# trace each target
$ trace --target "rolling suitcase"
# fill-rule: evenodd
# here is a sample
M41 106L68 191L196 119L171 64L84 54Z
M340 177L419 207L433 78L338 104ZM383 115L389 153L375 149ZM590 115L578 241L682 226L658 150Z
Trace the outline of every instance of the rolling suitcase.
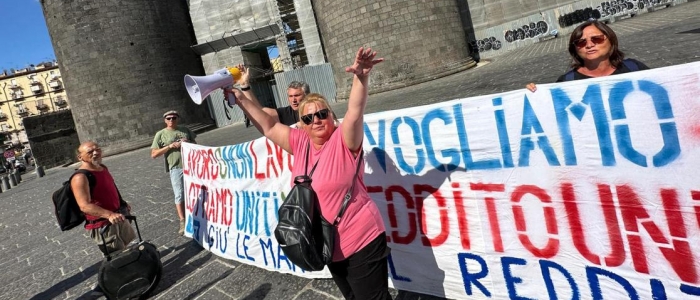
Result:
M107 255L104 259L98 273L98 283L108 299L135 299L146 298L157 286L162 276L162 264L160 258L160 254L155 246L147 241L143 241L140 232L135 216L126 216L126 220L133 220L136 227L139 240L138 244L130 245L126 249L110 253L107 250ZM104 235L109 225L103 228L100 232L104 244Z

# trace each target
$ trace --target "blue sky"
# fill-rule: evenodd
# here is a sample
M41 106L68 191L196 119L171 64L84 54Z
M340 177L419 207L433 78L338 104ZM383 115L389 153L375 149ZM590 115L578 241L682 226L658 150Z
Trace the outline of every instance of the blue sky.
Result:
M17 68L23 68L31 64L37 64L44 61L53 61L55 56L43 15L42 9L38 0L0 0L0 73L4 69Z
M41 6L38 0L0 0L0 70L20 69L26 67L31 64L37 64L41 62L55 60L55 54L51 42L44 18ZM268 51L270 58L274 58L278 56L277 47L271 47Z

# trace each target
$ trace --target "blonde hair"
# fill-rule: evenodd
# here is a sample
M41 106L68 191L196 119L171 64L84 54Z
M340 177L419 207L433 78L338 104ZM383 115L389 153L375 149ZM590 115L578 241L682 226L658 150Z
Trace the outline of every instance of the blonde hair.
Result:
M302 117L306 105L310 103L314 103L319 107L328 108L337 126L338 121L337 117L330 105L324 96L318 93L312 93L307 95L306 95L299 105L299 109L297 111L301 124L301 115Z

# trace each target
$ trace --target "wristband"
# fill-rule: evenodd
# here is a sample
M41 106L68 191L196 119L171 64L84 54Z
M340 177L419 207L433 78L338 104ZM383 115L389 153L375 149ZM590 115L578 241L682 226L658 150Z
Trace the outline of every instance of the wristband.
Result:
M241 87L240 90L243 91L247 91L251 89L252 88L248 85L249 86Z

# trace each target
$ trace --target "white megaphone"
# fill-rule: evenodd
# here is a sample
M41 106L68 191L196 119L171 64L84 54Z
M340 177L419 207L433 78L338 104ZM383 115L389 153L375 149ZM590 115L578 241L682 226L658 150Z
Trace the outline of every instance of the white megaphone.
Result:
M234 82L240 79L241 73L239 69L234 67L229 67L218 70L213 74L205 76L197 76L185 75L184 82L188 93L192 100L199 105L212 92L223 87L232 86ZM231 92L227 99L229 104L233 105L235 102L235 97Z

